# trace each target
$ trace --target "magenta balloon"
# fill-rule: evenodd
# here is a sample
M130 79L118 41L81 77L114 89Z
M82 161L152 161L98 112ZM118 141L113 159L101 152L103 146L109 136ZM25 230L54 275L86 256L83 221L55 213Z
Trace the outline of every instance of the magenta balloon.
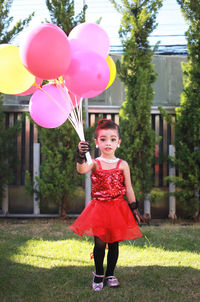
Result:
M106 61L103 57L98 54L94 52L89 51L87 52L76 52L72 57L71 63L67 71L63 76L64 81L65 79L65 84L69 91L73 92L72 93L81 97L93 97L101 93L106 88L110 78L110 70L108 65Z
M45 128L53 128L57 127L61 125L66 121L71 110L69 95L62 89L57 87L56 85L52 84L48 84L41 87L45 92L39 89L33 94L30 100L29 107L30 114L35 123ZM52 98L55 100L57 101L53 101Z
M71 40L73 39L77 39L80 44L82 45L81 47L89 51L92 51L97 53L105 58L108 56L110 44L109 37L105 30L102 29L98 24L92 23L81 23L73 28L69 35L69 39Z
M66 71L70 63L71 59L71 50L69 42L67 36L63 30L57 26L53 24L45 24L45 23L38 26L32 30L20 47L20 56L23 63L28 70L37 77L47 80L58 78L60 76Z
M43 80L39 78L37 78L36 77L35 82L31 87L27 90L22 93L16 95L23 96L24 96L32 94L38 89L36 85L34 84L37 83L36 84L40 86L42 84Z

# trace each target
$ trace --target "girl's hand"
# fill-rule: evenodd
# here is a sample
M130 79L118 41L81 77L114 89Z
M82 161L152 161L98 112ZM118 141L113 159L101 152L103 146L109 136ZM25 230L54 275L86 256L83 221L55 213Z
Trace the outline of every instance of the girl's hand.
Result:
M86 155L84 154L90 151L90 146L89 142L85 141L80 141L78 145L78 149L80 154L82 155Z
M136 199L136 202L133 202L129 203L129 206L132 212L135 219L139 226L141 226L141 222L144 222L144 218L143 217L140 213L138 209L138 202Z
M141 222L144 222L144 218L143 217L140 213L138 209L134 209L136 210L133 210L133 214L135 218L137 223L138 223L139 226L141 226Z
M78 145L77 151L76 154L76 159L77 163L82 164L86 161L86 159L85 154L90 151L90 146L89 142L84 141L80 141Z

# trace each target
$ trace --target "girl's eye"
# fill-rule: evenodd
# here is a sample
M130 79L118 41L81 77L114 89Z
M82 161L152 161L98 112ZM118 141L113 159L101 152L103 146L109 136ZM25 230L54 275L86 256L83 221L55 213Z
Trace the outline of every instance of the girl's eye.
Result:
M106 140L104 139L100 139L100 141L104 142Z
M113 137L112 142L115 142L117 140L114 138Z

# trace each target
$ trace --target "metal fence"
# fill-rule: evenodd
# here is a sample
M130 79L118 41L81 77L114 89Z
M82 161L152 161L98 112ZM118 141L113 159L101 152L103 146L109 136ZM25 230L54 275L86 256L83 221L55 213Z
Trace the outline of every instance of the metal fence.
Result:
M19 163L17 169L13 172L15 177L13 185L25 185L25 171L29 170L32 176L33 170L33 143L38 142L38 136L37 127L31 123L26 112L28 112L28 105L19 106L4 106L5 120L6 127L15 124L17 120L22 118L22 126L20 134L16 138L16 159ZM166 160L168 155L169 145L174 144L175 134L174 127L167 123L166 119L163 119L157 107L152 107L151 114L151 124L156 133L156 136L161 136L162 138L159 144L155 146L155 153L154 176L154 187L167 187L167 182L164 178L169 175L169 168ZM89 126L94 125L96 120L100 114L105 118L111 118L117 123L119 123L119 106L89 106L88 108ZM172 115L172 119L175 120L175 107L166 107L167 111Z
M16 185L25 185L25 173L28 169L32 175L33 171L33 143L38 142L38 132L36 126L32 123L31 123L29 118L26 114L28 111L28 106L4 106L5 118L5 126L8 127L15 124L18 120L22 119L22 125L21 130L19 134L15 139L15 143L16 153L15 151L16 160L18 163L16 170L13 171L14 175L14 179L13 184Z

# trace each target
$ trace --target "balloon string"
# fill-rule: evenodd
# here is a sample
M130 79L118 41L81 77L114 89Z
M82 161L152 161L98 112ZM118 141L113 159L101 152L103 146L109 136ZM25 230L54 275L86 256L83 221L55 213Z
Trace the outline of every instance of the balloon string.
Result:
M83 131L82 112L82 97L78 106L77 98L75 95L76 108L73 103L66 87L63 82L59 79L57 80L56 81L56 85L59 90L62 97L66 102L68 106L68 100L66 96L67 95L69 96L70 104L72 110L68 117L68 118L78 135L81 140L85 140L84 131ZM39 85L36 83L34 83L34 85L50 98L60 109L61 111L65 112L66 110L57 102L55 98L54 98Z
M70 100L70 104L72 109L69 115L68 114L68 118L78 135L81 140L85 141L84 131L83 129L82 110L82 98L80 98L80 102L78 106L78 103L76 95L75 97L75 102L76 106L75 108L74 104L62 79L58 78L60 79L56 80L56 85L59 90L62 97L66 102L68 106L68 99ZM36 84L35 83L36 87L37 87L51 99L61 110L62 112L64 108L48 93L38 85ZM88 164L90 164L92 161L90 154L87 151L86 156ZM70 97L68 98L67 99L67 94Z
M58 82L57 88L59 89L60 93L64 100L65 102L66 100L67 105L69 105L68 102L68 100L66 96L67 94L69 97L70 103L72 110L69 115L69 117L68 117L73 124L73 127L76 128L76 125L78 121L76 119L76 115L75 117L74 115L74 119L70 119L70 115L72 116L74 113L75 116L74 112L74 105L71 99L65 86L63 87L62 83L60 82Z
M83 128L82 117L82 97L78 106L77 98L75 95L75 100L76 108L73 103L66 87L67 86L62 85L64 84L63 81L61 81L60 77L57 81L57 86L63 98L67 103L68 105L68 100L66 96L67 95L69 96L70 104L72 109L68 117L69 120L77 133L81 140L85 140Z

